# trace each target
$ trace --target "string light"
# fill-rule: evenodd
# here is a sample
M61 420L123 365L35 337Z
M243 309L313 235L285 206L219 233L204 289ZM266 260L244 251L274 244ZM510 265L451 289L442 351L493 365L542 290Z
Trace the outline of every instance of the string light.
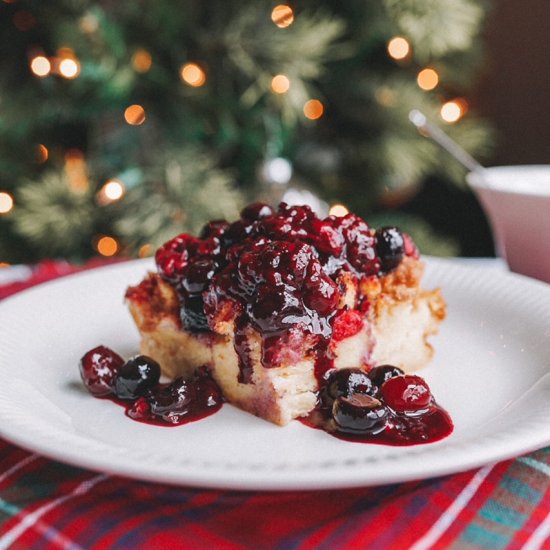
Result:
M9 213L14 207L14 202L13 198L9 193L5 192L0 192L0 215Z
M35 57L31 60L30 67L31 71L38 77L44 77L50 74L51 68L51 64L49 60L44 56L40 55Z
M303 110L305 117L311 120L315 120L321 118L324 113L324 107L322 103L317 99L312 99L307 101L304 105Z
M439 76L435 69L427 68L420 71L417 76L417 82L419 87L424 90L427 91L433 90L439 83Z
M387 45L387 50L390 56L391 57L396 60L400 60L405 59L409 55L410 51L410 46L408 42L404 37L396 36L389 41Z
M350 212L349 211L344 205L340 204L335 204L329 208L329 215L332 215L338 217L342 217L348 214Z
M290 80L284 75L280 74L273 77L271 84L272 92L279 94L284 94L289 90L290 86Z
M115 202L123 197L125 193L125 186L121 181L114 179L108 181L104 184L100 190L97 195L97 200L100 205L106 205Z
M454 100L446 102L441 108L440 111L440 115L443 120L448 123L453 123L458 121L464 115L467 106L465 102L461 100Z
M49 157L49 152L46 146L42 144L39 144L37 148L37 162L41 164L47 161Z
M98 252L103 256L109 257L114 256L118 252L119 248L118 242L115 238L108 236L104 236L98 237L95 246Z
M147 257L151 255L153 251L153 248L151 244L147 243L139 247L138 256L141 258Z
M180 74L183 81L187 84L193 87L199 87L204 85L206 81L206 75L203 69L198 65L194 63L188 63L182 66Z
M146 117L144 108L140 104L135 104L130 106L126 109L124 113L124 117L127 123L131 125L141 125L145 121Z
M64 167L67 178L69 188L73 191L79 193L85 192L89 187L89 183L86 164L82 151L75 149L71 149L66 152L64 157L65 163Z
M142 49L137 49L134 53L132 57L132 65L136 71L140 73L144 73L148 71L151 67L152 63L152 58L150 54L146 50Z
M61 76L67 79L74 79L79 75L80 71L80 65L77 60L71 58L67 58L61 60L59 64L59 72Z
M281 4L274 7L271 14L271 18L273 22L277 27L281 28L285 28L289 26L293 23L294 19L294 12L290 6Z

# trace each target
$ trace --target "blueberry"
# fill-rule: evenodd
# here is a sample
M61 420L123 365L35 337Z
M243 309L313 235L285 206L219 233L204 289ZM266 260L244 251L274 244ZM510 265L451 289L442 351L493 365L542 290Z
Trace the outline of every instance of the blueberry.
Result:
M338 432L350 434L363 435L369 434L372 435L379 433L385 429L388 415L388 410L383 406L379 400L371 396L363 394L354 394L349 397L340 396L334 402L332 410L332 415Z
M196 387L189 381L181 377L167 385L157 386L147 394L147 401L152 415L159 417L165 421L175 424L181 423L187 415L192 412L195 405L196 397Z
M376 240L376 250L381 262L381 268L382 272L388 273L397 267L403 259L405 252L405 244L403 235L397 227L392 226L388 226L378 229L375 234Z
M375 367L369 371L369 377L374 385L380 388L385 381L396 376L403 375L404 371L398 367L391 365L380 365Z
M196 295L191 295L185 298L185 302L180 311L180 315L183 327L192 332L203 332L209 330L208 322L204 310L204 304L201 293Z
M161 370L159 365L156 361L149 357L144 355L138 355L125 362L118 372L115 384L115 392L118 398L126 400L133 400L144 395L159 382Z
M371 380L367 374L362 370L358 368L348 368L333 371L330 375L325 386L328 396L334 399L341 397L350 397L357 393L361 394L372 395L373 391L373 385Z

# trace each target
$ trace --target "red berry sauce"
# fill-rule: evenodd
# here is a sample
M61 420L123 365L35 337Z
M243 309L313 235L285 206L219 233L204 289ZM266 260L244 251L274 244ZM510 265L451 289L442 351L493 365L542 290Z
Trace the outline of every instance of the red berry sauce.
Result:
M308 426L323 430L338 438L348 441L400 446L434 442L443 439L453 431L453 423L448 413L437 404L426 382L420 376L404 374L399 368L389 365L374 367L368 374L360 369L343 369L331 372L319 394L318 405L302 422Z
M180 301L180 315L183 328L196 333L207 332L214 326L222 306L230 303L236 319L235 346L240 362L240 382L250 382L251 370L245 332L250 326L262 335L262 365L267 368L279 366L284 357L280 350L300 352L305 341L317 358L316 372L320 382L332 365L326 353L331 338L341 339L359 331L363 325L360 315L338 308L343 294L337 283L338 276L345 271L356 279L383 275L395 269L406 255L416 256L418 252L411 240L394 227L385 227L376 231L358 216L351 214L342 217L330 216L320 220L308 206L289 206L282 202L276 211L266 204L258 203L247 206L241 213L240 219L230 224L222 220L205 225L198 238L182 233L159 248L155 257L159 275L175 289Z
M146 355L137 355L125 361L107 346L99 346L85 353L80 362L80 372L83 383L93 396L108 399L124 407L127 416L137 421L150 424L172 426L184 424L201 419L214 413L222 407L223 399L220 389L204 368L198 369L194 377L189 379L179 378L169 383L160 383L160 367L156 361Z

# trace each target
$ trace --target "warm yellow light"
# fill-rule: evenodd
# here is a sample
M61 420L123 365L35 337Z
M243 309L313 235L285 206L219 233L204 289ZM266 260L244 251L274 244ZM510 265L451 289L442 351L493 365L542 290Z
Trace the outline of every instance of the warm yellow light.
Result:
M294 14L292 9L290 6L281 4L274 7L271 14L271 18L275 25L281 28L285 28L289 26L293 23L294 19Z
M9 193L5 192L0 192L0 215L9 213L13 208L14 206L14 201L12 197Z
M144 108L141 105L135 104L130 106L126 109L124 113L124 117L127 123L131 125L141 125L145 121L146 117Z
M427 68L420 71L417 76L417 82L420 88L427 91L432 90L438 85L439 81L439 76L435 69Z
M410 46L408 42L405 38L397 36L393 38L388 42L387 49L389 54L392 58L397 60L401 60L407 57L410 51Z
M51 63L46 57L42 56L37 56L32 59L30 66L31 70L36 76L44 77L50 74L51 68Z
M64 78L71 79L76 78L80 72L80 65L78 61L74 59L70 58L65 58L60 61L59 66L59 72Z
M49 152L46 146L42 144L39 144L37 148L37 162L39 163L43 163L47 161L49 157Z
M312 99L307 101L304 105L303 110L304 114L308 119L313 120L318 119L323 116L324 112L324 107L320 100Z
M100 190L97 195L97 200L99 204L104 205L114 202L120 199L124 195L125 191L125 187L123 183L115 179L107 181Z
M138 255L141 258L147 257L151 255L153 251L153 248L151 244L144 244L139 248Z
M114 256L117 252L119 248L118 242L114 238L107 236L102 236L97 240L96 247L97 251L103 256L109 257Z
M271 84L272 91L278 94L283 94L287 92L290 86L290 80L284 75L280 74L273 77Z
M344 205L340 204L334 204L329 210L329 215L332 215L338 217L342 217L349 213L349 211Z
M152 58L150 53L143 49L139 49L135 51L132 57L132 65L137 72L144 73L148 71L151 67L152 63Z
M10 264L6 262L0 262L0 269L10 267L11 264Z
M451 123L457 122L462 116L464 114L463 107L457 100L447 102L441 107L440 114L441 118L446 122Z
M206 80L206 75L203 69L198 65L194 63L187 63L182 67L180 72L182 80L187 84L193 87L199 87L205 84Z

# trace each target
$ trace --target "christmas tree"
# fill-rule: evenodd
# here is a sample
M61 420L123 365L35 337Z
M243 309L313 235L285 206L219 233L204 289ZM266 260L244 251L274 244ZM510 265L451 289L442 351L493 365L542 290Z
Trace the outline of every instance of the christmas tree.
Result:
M0 83L0 262L32 261L46 256L80 260L95 255L148 255L165 239L183 231L196 231L210 218L235 218L243 203L253 199L311 201L319 209L347 207L370 220L397 219L428 253L457 253L458 249L434 233L424 219L389 210L389 206L414 192L419 182L435 175L460 185L465 171L411 126L407 113L416 108L438 123L467 150L482 159L490 143L489 127L472 113L467 100L481 57L479 36L486 9L475 0L438 0L306 1L290 5L254 0L95 2L87 0L4 0L0 7Z

